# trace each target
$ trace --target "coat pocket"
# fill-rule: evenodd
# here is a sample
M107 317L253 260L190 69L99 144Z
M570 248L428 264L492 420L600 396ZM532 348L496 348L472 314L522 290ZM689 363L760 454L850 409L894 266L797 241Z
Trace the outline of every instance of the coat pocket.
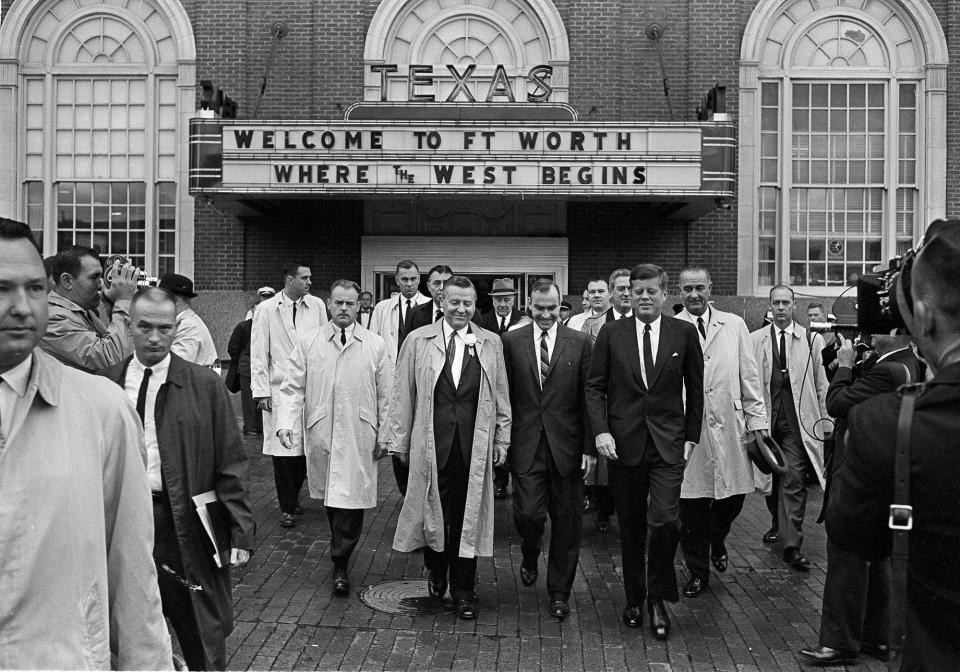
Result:
M101 670L110 669L111 664L109 644L103 606L98 585L94 582L90 589L79 605L82 620L84 624L85 652L89 669Z
M359 410L359 416L360 420L369 424L376 430L378 427L378 418L375 412L365 406L361 406Z
M309 429L311 428L326 416L326 408L321 406L315 409L307 415L305 423L305 429Z

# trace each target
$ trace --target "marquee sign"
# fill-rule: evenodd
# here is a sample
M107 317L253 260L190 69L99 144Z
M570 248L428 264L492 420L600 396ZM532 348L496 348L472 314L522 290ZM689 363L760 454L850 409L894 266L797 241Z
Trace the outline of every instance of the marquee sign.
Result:
M297 195L410 196L467 194L482 196L602 197L680 200L691 197L730 198L734 193L734 160L736 145L733 124L721 122L656 124L586 124L577 122L433 121L251 122L196 118L191 121L190 192L194 195Z

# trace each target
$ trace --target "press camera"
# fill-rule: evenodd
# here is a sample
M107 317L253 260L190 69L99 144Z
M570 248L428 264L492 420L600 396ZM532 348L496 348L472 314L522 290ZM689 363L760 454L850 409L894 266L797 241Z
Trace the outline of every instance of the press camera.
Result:
M114 254L108 257L104 265L105 272L104 279L104 283L105 287L109 287L112 281L112 270L115 262L119 261L121 267L131 261L125 255ZM138 287L144 287L149 286L154 287L158 286L159 278L153 276L149 276L141 269L137 282Z

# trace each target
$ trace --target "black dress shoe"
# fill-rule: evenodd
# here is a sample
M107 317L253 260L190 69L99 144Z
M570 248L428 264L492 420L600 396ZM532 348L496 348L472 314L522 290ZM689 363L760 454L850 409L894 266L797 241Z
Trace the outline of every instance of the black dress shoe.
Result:
M650 623L651 631L656 638L660 640L665 640L669 637L670 625L669 615L662 599L648 599L648 609L650 617Z
M501 500L507 498L507 488L504 486L495 486L494 495L495 499Z
M458 617L465 620L472 620L477 618L478 614L478 608L475 597L474 599L458 599L457 602L456 612Z
M333 591L335 595L341 597L349 595L350 591L350 583L345 568L335 568L333 575Z
M288 513L281 513L278 523L281 527L287 528L291 528L295 526L295 522L292 514Z
M550 614L558 619L562 620L568 617L570 612L569 606L566 600L557 598L552 601L549 610Z
M685 597L692 598L698 597L704 590L707 584L700 577L694 576L687 582L683 589L683 593Z
M625 625L632 628L638 628L642 626L642 610L638 605L633 607L628 607L624 609L622 618Z
M602 533L608 532L610 528L609 519L608 515L598 513L596 517L596 526L598 531Z
M783 554L783 560L795 569L803 571L809 570L810 563L802 554L798 548L787 548Z
M445 596L447 589L447 583L446 578L442 576L437 572L431 572L428 581L428 591L430 596L437 599L441 599Z
M777 543L780 539L778 528L772 527L763 535L762 539L763 543L772 544Z
M520 573L522 585L528 587L533 585L536 581L538 577L538 570L536 566L529 568L521 564Z
M798 652L803 658L819 666L849 665L857 663L858 655L856 652L820 646L815 649L802 649Z
M712 556L711 560L713 565L717 572L723 573L727 570L728 566L728 556L724 553L725 554Z
M883 644L876 644L865 642L861 644L860 653L864 655L869 656L883 662L889 661L890 655L889 645Z

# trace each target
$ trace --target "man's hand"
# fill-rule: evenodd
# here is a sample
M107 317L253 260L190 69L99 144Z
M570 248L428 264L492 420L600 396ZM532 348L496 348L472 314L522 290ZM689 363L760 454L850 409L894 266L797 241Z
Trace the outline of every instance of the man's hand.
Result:
M388 447L387 444L377 443L374 448L373 454L374 460L378 461L387 455L388 451Z
M249 561L250 555L250 551L245 549L231 548L230 565L234 567L241 567Z
M586 454L582 456L581 467L581 471L584 476L592 472L596 468L597 457Z
M293 441L293 434L292 430L286 429L281 429L277 431L277 435L283 447L289 450L294 450L295 447Z
M688 461L693 451L696 447L697 443L690 441L684 441L684 460Z
M763 444L769 436L769 431L765 429L761 429L759 430L753 430L752 434L755 442L759 445Z
M508 453L508 448L505 446L495 446L495 466L500 467L504 466L506 462Z
M270 397L258 397L254 399L254 400L259 410L263 411L272 412L272 401Z
M615 441L610 433L601 433L595 437L595 444L599 455L609 460L617 460L616 447Z
M838 351L836 360L839 366L850 368L854 366L856 359L856 351L851 340L841 336L842 344Z
M111 282L110 287L104 290L104 296L111 301L115 303L120 300L130 300L138 288L137 284L140 274L140 269L130 263L126 263L121 267L118 259L109 271L111 278Z

